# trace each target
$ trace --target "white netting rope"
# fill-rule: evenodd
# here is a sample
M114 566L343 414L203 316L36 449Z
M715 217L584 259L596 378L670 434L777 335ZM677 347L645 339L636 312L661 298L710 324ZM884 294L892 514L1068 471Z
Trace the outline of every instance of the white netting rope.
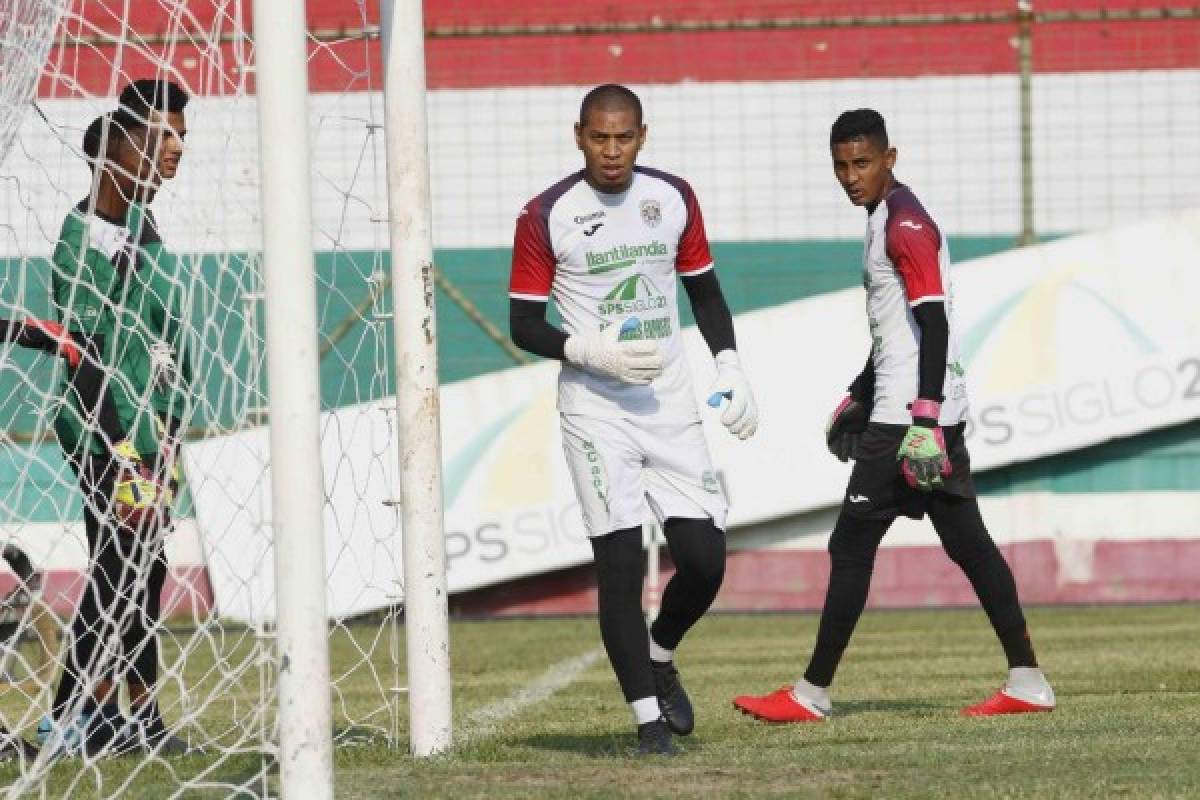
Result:
M186 481L167 550L171 571L159 640L158 703L171 732L203 753L180 766L163 753L141 752L117 761L78 756L0 762L0 781L26 796L180 796L193 790L270 792L276 746L274 601L265 381L256 108L253 93L253 46L240 0L214 0L206 6L175 0L141 3L76 0L67 5L16 0L15 15L2 17L0 144L12 150L0 173L0 319L52 318L51 261L64 215L89 193L92 180L79 144L91 120L115 108L117 95L132 79L169 78L189 91L186 144L177 179L165 183L152 205L165 245L187 265L187 279L175 285L186 297L196 354L195 405L183 451ZM379 503L380 487L395 486L394 431L389 413L390 331L381 100L365 33L313 37L309 50L346 88L310 96L323 407L332 411L321 428L328 490L326 569L346 590L330 628L335 743L397 746L403 721L394 508ZM84 579L88 550L75 477L54 439L54 417L63 401L58 386L63 367L51 355L0 342L0 538L30 558L35 575L0 582L0 725L31 743L50 709L74 602ZM346 0L336 10L352 30L368 31L368 4ZM366 463L341 455L366 440L374 447ZM15 114L32 104L40 78L39 114ZM122 711L130 711L128 687L122 688Z
M36 91L37 84L50 49L61 10L59 3L48 0L8 0L4 13L0 15L0 139L0 163L3 162L25 112Z

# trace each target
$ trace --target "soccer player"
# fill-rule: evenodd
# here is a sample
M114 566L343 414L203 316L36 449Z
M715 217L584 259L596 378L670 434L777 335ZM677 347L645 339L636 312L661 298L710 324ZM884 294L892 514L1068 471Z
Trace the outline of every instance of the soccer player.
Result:
M146 749L161 753L182 752L186 745L167 731L153 693L158 673L157 627L167 567L164 547L177 476L175 465L181 428L189 412L190 357L187 342L187 283L180 262L164 248L149 207L163 181L174 177L182 156L187 95L178 85L164 80L135 81L121 93L118 109L95 120L84 135L84 151L94 167L94 192L66 216L53 259L53 300L66 331L109 373L105 388L128 436L115 444L91 422L94 412L67 381L55 426L64 454L79 478L90 554L86 586L75 615L51 717L39 729L39 735L67 753L81 746L88 754ZM126 719L117 706L116 681L126 680L132 716Z
M865 604L877 549L890 524L901 514L920 520L927 513L947 553L967 576L992 624L1009 663L1008 681L995 695L962 711L974 716L1053 710L1056 699L1036 660L1011 571L985 528L978 505L963 436L968 400L956 339L948 253L944 236L912 192L892 175L898 152L889 143L883 117L873 110L861 109L842 113L832 127L830 143L834 173L852 203L868 211L863 273L872 346L865 368L833 413L826 431L829 449L842 460L856 459L840 513L829 541L831 572L814 650L804 675L794 684L763 696L739 696L733 701L737 709L767 722L820 721L833 711L828 688Z
M617 678L637 724L640 754L674 754L672 734L687 735L694 727L694 712L673 662L675 648L713 602L724 575L726 502L711 465L680 337L676 276L681 278L700 331L716 360L716 380L709 394L711 404L726 403L721 422L741 440L756 431L758 410L737 353L732 317L718 283L699 206L691 187L679 177L635 164L647 133L638 96L624 86L605 84L586 93L574 135L585 166L541 193L524 207L517 218L510 286L510 325L513 342L529 352L564 362L559 377L558 404L565 454L596 560L600 633ZM676 571L663 593L660 613L647 634L641 606L643 575L642 525L648 507L661 522ZM546 321L547 300L552 296L563 319L563 330Z

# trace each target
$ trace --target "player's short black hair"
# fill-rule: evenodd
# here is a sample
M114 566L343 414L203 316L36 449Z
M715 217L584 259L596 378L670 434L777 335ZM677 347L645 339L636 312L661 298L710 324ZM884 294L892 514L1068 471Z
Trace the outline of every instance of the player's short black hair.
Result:
M862 139L873 141L882 150L886 150L890 147L884 117L876 110L863 108L844 112L835 120L830 133L830 146Z
M117 136L124 131L119 129L114 122L115 112L110 112L96 117L88 126L83 137L82 148L90 167L94 169L100 158L100 148L107 134L107 149L111 147Z
M85 131L82 144L83 151L93 169L99 159L101 143L104 141L106 130L109 144L115 142L117 137L146 127L151 110L163 113L182 112L191 98L184 89L175 82L160 78L137 79L126 86L119 95L117 109L94 119Z
M191 97L177 84L167 79L141 79L132 82L123 89L118 99L118 107L113 116L113 121L126 131L130 131L146 127L151 110L162 113L183 112Z
M181 112L185 109L190 99L186 91L176 83L166 79L141 79L133 81L123 89L118 99L119 110L126 110L145 119L151 109L162 113Z
M642 123L643 114L641 101L633 91L623 85L615 84L604 84L591 89L585 96L581 104L579 122L581 126L586 125L588 114L594 109L606 111L613 111L632 110L636 118L636 124L640 127Z

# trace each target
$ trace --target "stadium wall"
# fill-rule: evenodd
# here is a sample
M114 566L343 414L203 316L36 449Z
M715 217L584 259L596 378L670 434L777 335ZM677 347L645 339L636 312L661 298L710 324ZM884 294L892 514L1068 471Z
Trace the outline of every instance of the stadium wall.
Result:
M1007 27L946 25L904 30L797 31L747 34L650 34L494 40L434 38L429 48L431 135L438 266L480 312L503 328L511 219L524 200L578 164L569 131L582 88L605 79L631 82L646 101L651 134L644 161L688 176L703 203L723 282L738 313L851 286L858 281L862 217L846 207L828 173L823 139L830 118L847 105L874 105L886 113L902 155L900 173L936 211L958 259L1004 250L1016 241L1019 212L1017 81ZM1183 21L1043 26L1036 43L1034 83L1036 222L1044 237L1107 227L1169 209L1200 205L1196 175L1152 156L1169 149L1172 164L1200 162L1200 24ZM1018 576L1092 574L1056 599L1147 599L1195 597L1195 583L1164 578L1185 561L1200 513L1200 452L1192 424L983 474L988 520L1018 567ZM217 356L206 373L214 413L232 421L247 408L245 381L255 358L236 298L252 288L258 218L253 98L233 92L241 77L205 74L208 66L184 45L172 54L174 68L196 91L189 148L180 178L158 203L168 241L193 258L207 291L196 316ZM100 98L109 87L112 61L101 51L84 50L75 64L58 67L39 91L51 127L30 114L0 179L0 305L4 311L45 308L45 263L63 213L85 191L86 171L62 141L76 142L86 122L111 104ZM383 196L381 173L363 189L351 177L375 167L362 155L381 102L369 79L378 49L353 42L317 50L311 64L320 277L323 330L328 334L365 295L373 269L387 270L383 227L340 220L347 186L378 207ZM807 577L821 573L824 517L817 513L739 530L724 602L743 608L816 603ZM9 448L0 468L0 507L6 533L20 538L64 579L81 566L82 547L37 548L39 542L78 537L78 503L54 448ZM322 405L334 408L390 393L390 373L378 381L379 342L358 329L335 346L322 365ZM446 2L426 3L430 26L604 21L635 12L574 2L521 9ZM439 293L443 380L458 380L512 365L512 359ZM35 432L46 425L31 397L53 381L50 368L19 352L5 351L0 372L0 414L6 431ZM941 558L929 541L897 533L881 561L880 586L914 587L873 598L880 603L919 604L927 563L883 576L889 558ZM199 546L190 527L178 538L173 563L181 582L203 574ZM374 19L347 20L333 2L316 2L308 11L313 29L372 23ZM472 594L461 608L520 610L502 599L509 587ZM877 12L870 4L814 4L812 14ZM695 15L695 3L656 3L666 21ZM938 10L981 11L990 4L954 0ZM519 585L538 585L552 611L556 577ZM1079 555L1051 544L1054 540L1094 542ZM1083 511L1113 508L1116 528ZM757 599L751 590L754 576L774 575ZM152 32L156 21L133 19L135 31ZM123 64L131 76L139 67L132 50ZM722 11L731 18L744 11L734 2Z
M1038 604L1200 601L1200 581L1194 567L1200 554L1200 485L1195 468L1200 457L1200 421L1108 443L1060 456L978 473L981 509L990 530L1013 569L1024 602ZM825 509L738 528L731 532L726 580L715 607L724 610L818 610L823 602L828 573L827 540L836 519L836 509ZM869 602L872 607L976 606L970 585L942 551L929 524L901 518L893 527L879 553ZM590 565L460 594L452 599L452 609L461 615L497 614L582 613L595 609L595 587ZM671 574L669 554L663 549L663 573L658 591Z

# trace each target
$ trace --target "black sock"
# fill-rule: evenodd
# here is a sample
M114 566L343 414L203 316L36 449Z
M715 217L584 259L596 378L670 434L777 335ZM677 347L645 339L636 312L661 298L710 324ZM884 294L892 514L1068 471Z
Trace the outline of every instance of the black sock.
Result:
M1012 571L987 531L975 498L959 498L935 494L928 507L930 517L948 555L962 570L970 582L1002 645L1009 667L1037 667L1037 661L1020 604Z
M804 675L806 680L818 687L830 686L839 663L866 603L877 549L892 520L863 519L842 510L828 544L831 561L830 576L816 641L810 661Z
M642 531L640 527L617 530L609 534L589 539L594 550L597 579L599 622L603 643L627 703L656 695L648 655L648 636L641 604L643 572Z
M663 526L675 571L663 592L660 612L651 627L651 634L655 643L664 648L674 650L687 632L710 607L721 585L724 576L726 549L725 535L710 519L668 518Z
M1023 627L1019 630L1007 632L998 635L1005 653L1009 668L1025 667L1034 668L1038 667L1036 656L1027 629Z

